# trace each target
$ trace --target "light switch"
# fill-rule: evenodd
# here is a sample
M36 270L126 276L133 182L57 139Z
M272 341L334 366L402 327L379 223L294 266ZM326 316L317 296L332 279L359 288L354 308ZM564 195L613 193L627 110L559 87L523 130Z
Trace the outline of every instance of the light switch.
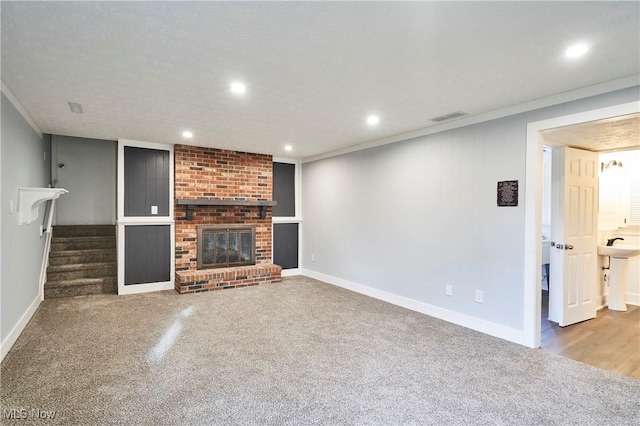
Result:
M158 213L158 206L151 206L151 214L153 215L157 215Z

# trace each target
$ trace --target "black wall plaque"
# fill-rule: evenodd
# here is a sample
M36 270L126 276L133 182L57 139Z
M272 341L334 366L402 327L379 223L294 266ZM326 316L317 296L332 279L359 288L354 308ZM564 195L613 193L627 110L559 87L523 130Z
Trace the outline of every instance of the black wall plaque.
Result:
M502 181L498 182L497 187L497 206L518 206L518 180L513 180L511 181Z

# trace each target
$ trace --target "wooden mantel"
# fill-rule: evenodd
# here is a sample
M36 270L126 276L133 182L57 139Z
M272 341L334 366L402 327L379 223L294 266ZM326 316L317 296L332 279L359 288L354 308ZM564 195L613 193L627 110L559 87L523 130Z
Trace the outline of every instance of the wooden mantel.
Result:
M220 199L198 198L193 199L176 199L176 205L187 205L187 220L193 220L193 210L195 206L240 206L259 207L260 211L260 219L266 219L266 208L276 206L278 201L272 201L264 200L254 201L230 199Z

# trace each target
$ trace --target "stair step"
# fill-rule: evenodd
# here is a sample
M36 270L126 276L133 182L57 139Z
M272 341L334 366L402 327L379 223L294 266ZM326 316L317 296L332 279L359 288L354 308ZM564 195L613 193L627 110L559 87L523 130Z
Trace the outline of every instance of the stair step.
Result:
M56 266L70 264L93 263L116 262L117 254L116 249L92 249L88 250L62 250L50 253L49 266Z
M56 281L71 280L87 278L117 277L117 264L114 262L103 262L101 263L92 263L76 264L58 265L50 266L47 270L47 280Z
M48 281L45 285L45 298L49 298L70 297L84 295L91 295L109 293L115 294L117 289L117 280L112 276L107 278L89 278L69 280L59 281Z
M92 249L111 248L115 248L116 244L115 236L91 236L87 237L53 237L51 244L51 251L54 252L65 250L79 250Z
M93 262L91 263L85 263L69 264L53 266L49 266L48 271L53 272L60 272L81 270L93 268L97 269L100 268L112 268L117 266L115 262Z
M96 241L98 242L111 241L115 241L115 236L79 236L75 237L52 237L52 243L58 243L79 242L92 242Z
M68 297L82 295L110 293L117 293L117 276L116 225L64 225L54 227L45 288L45 298Z
M84 254L89 255L113 254L114 256L116 253L116 248L104 248L102 249L93 249L71 250L62 250L50 253L50 257L60 257L79 256Z
M116 232L116 228L115 225L59 225L53 227L53 236L56 237L91 236L115 236Z

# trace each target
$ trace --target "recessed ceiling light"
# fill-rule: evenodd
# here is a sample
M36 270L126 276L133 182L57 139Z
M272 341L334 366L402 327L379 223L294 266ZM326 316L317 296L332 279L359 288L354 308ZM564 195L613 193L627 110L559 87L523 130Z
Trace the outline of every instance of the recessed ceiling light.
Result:
M293 147L291 145L287 145L284 147L285 151L292 151Z
M233 82L230 87L230 90L235 93L238 94L244 94L246 91L246 85L240 82Z
M378 116L374 115L369 115L371 116L367 117L367 124L374 126L378 124L380 120L380 119Z
M575 44L577 45L570 46L565 52L565 56L569 58L577 58L582 56L587 53L588 49L589 51L589 46L585 44Z
M191 131L185 130L187 131L183 131L182 136L187 139L189 139L193 137L193 133Z

